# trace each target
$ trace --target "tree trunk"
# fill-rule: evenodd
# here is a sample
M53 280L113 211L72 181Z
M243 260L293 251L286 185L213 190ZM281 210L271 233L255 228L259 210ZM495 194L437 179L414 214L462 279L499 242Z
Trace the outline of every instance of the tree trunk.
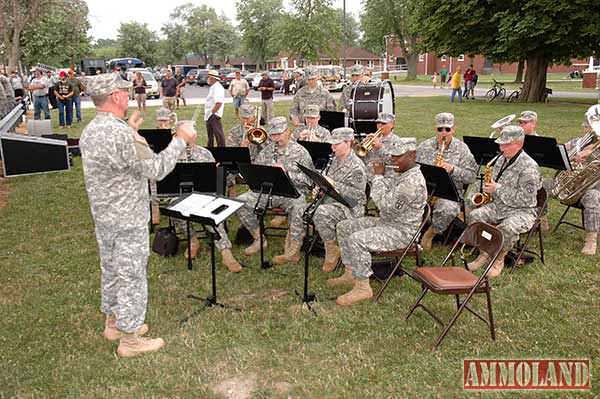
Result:
M9 51L8 56L8 70L11 71L15 69L18 65L20 58L20 38L21 30L16 28L15 28L12 36L10 42L5 44Z
M406 80L415 80L417 77L417 64L418 56L415 54L411 53L406 55L407 65L408 69L407 73Z
M548 59L541 55L532 55L527 58L527 68L525 74L525 80L523 88L522 102L532 103L535 102L541 102L545 100L546 78L547 70L549 63Z
M515 79L515 83L522 83L523 81L523 74L524 70L525 62L524 60L519 60L517 70Z

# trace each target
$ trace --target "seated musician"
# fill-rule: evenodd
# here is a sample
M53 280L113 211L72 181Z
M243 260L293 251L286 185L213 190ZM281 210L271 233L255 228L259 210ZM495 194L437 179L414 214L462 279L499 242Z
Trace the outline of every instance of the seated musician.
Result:
M476 179L478 165L466 144L454 137L455 133L454 115L450 113L438 113L435 118L437 132L435 137L426 140L417 147L417 162L442 167L448 172L457 189L459 196L464 197L463 185L473 183ZM431 250L432 240L436 234L444 232L452 221L460 212L460 203L443 199L436 198L432 207L432 224L422 237L421 244L424 250Z
M300 170L297 166L297 162L309 168L314 169L313 163L309 153L302 145L290 140L291 132L287 125L286 117L274 117L269 122L268 133L271 140L261 151L255 160L255 164L280 167L286 172L298 191L302 194L307 194L310 187L310 180ZM255 241L243 252L248 256L256 254L260 249L260 234L259 221L253 211L259 194L249 191L236 198L246 204L237 212L241 222L250 232ZM294 206L304 207L305 202L304 195L301 195L298 199L273 196L272 201L273 207L283 208L289 214L290 224L302 223L295 220L296 214L290 212ZM267 240L263 240L264 248L267 244Z
M517 119L520 127L524 130L524 134L527 135L538 136L537 130L538 120L538 114L534 111L527 110L522 112Z
M597 136L600 132L600 126L597 121L600 117L600 105L594 105L587 110L586 117L582 124L583 134L580 138L576 138L571 140L565 144L565 148L574 159L571 159L572 165L574 169L587 164L593 159L600 157L600 145L589 144L586 139L596 132ZM595 256L597 248L597 236L600 229L600 180L598 180L582 192L583 193L578 202L583 208L583 220L586 233L585 239L585 243L581 251L582 254L588 256ZM554 180L552 179L544 182L548 192L551 196L554 185Z
M334 157L324 172L325 177L336 189L340 194L357 202L356 206L350 209L329 197L325 198L316 211L313 218L314 225L325 245L326 254L322 271L331 272L337 264L340 254L340 250L336 242L336 226L341 220L356 218L363 215L366 202L365 190L367 181L365 166L352 150L352 146L354 138L354 131L350 128L336 128L328 140L332 147ZM273 261L276 265L290 262L297 262L300 258L299 253L305 233L305 229L302 220L302 215L305 210L305 206L298 208L294 208L295 216L289 230L289 238L283 255L276 256Z
M420 226L427 199L426 182L416 162L416 138L401 138L388 149L392 166L394 172L385 174L385 164L374 164L374 175L372 186L371 197L379 209L379 217L363 217L341 221L337 226L337 236L341 251L341 259L346 268L344 274L340 277L327 280L328 286L333 287L341 285L354 285L353 289L335 300L340 305L347 306L371 298L373 294L368 280L372 273L371 262L371 252L396 250L407 246Z
M325 142L326 140L331 134L327 129L319 125L320 115L320 110L318 105L310 104L305 107L304 116L305 124L299 126L294 129L292 136L294 140L299 140L317 142Z
M395 122L395 116L392 114L384 113L380 113L376 122L378 130L382 129L382 136L374 139L373 148L369 151L367 155L362 158L363 162L367 165L367 169L370 179L373 175L373 173L370 165L375 162L385 162L387 155L387 149L391 146L399 142L400 137L393 133ZM374 133L370 133L364 140L374 137Z
M241 123L230 129L227 138L227 146L232 147L245 147L249 148L250 156L253 163L257 155L266 144L267 143L259 144L250 143L247 138L247 131L255 126L256 120L256 106L249 104L244 104L239 108L239 112Z
M156 122L156 127L159 129L171 129L173 120L171 111L169 109L162 107L160 107L160 108L156 110L155 118Z
M503 234L504 240L504 246L489 272L488 277L495 277L501 274L504 265L504 257L518 240L520 234L528 231L533 226L536 216L537 193L541 186L541 180L538 164L522 150L524 139L523 129L517 126L510 125L503 128L500 136L495 142L500 145L501 154L494 163L490 181L484 183L483 191L491 195L491 201L471 211L469 215L469 223L484 222L496 225ZM478 258L468 264L469 270L475 270L486 264L489 259L488 254L481 252Z
M364 70L362 65L357 64L352 66L351 71L351 83L344 86L340 99L340 105L341 111L351 112L352 108L352 90L359 84L363 83L363 76Z

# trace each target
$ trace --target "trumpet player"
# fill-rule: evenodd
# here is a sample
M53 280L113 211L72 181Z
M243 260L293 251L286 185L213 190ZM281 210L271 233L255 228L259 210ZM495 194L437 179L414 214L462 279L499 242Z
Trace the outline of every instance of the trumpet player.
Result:
M325 173L325 178L345 197L355 200L357 203L354 208L350 209L327 196L316 210L313 220L316 229L324 242L326 253L322 271L331 272L335 268L340 256L340 250L336 241L336 225L343 220L357 218L363 214L366 201L366 193L367 175L364 165L352 149L354 134L353 128L335 128L328 141L331 145L334 157ZM296 262L300 259L299 253L305 233L301 217L306 207L297 207L293 209L296 214L290 226L289 237L284 254L274 257L272 261L276 264Z
M373 140L372 149L363 157L363 161L367 166L369 174L369 178L373 176L373 172L371 169L370 164L377 162L385 162L387 155L387 150L392 146L400 142L400 137L393 133L395 122L395 115L388 113L379 113L376 122L378 131L381 130L381 136L378 137L373 133L367 136L364 140Z
M455 119L453 113L440 113L435 116L436 135L420 144L417 148L417 162L441 167L445 169L452 179L460 196L464 196L463 185L475 182L478 166L467 145L455 137ZM421 243L423 249L427 250L431 249L432 241L436 234L444 232L452 221L460 212L460 203L437 198L432 208L432 224L424 234Z
M541 186L541 177L537 163L522 150L524 139L524 133L521 127L510 125L503 128L500 136L495 142L500 145L501 154L496 160L491 174L490 181L486 181L482 190L490 196L490 201L478 208L471 211L469 215L469 223L484 222L496 225L502 231L504 239L504 246L489 272L488 277L495 277L501 274L504 265L504 257L517 241L520 234L528 231L534 224L536 215L537 193ZM468 264L468 270L475 270L486 264L489 258L487 253L481 252L478 258Z
M256 157L261 150L268 142L268 140L261 144L250 143L247 138L247 134L248 130L256 126L256 106L249 104L244 104L239 107L239 112L241 123L230 129L227 138L227 146L234 147L247 147L249 150L252 163L256 158Z
M308 104L304 111L304 125L297 126L294 130L292 136L294 140L299 140L317 142L325 142L331 134L327 129L319 125L320 115L320 110L318 105L314 104Z
M298 169L297 162L308 168L315 169L309 153L302 145L290 140L291 132L288 128L286 117L275 117L269 121L268 132L271 142L266 145L256 158L256 164L278 167L282 168L288 175L296 188L301 194L306 194L310 187L310 180ZM252 244L244 250L244 254L249 257L260 251L260 230L259 222L253 211L259 194L249 191L237 197L236 199L244 202L244 206L239 210L238 215L242 224L249 230L254 240ZM304 208L304 195L296 199L276 196L272 196L272 205L283 209L289 214L290 224L302 223L295 220L297 214L291 210L295 207ZM263 244L266 249L267 241L263 239Z

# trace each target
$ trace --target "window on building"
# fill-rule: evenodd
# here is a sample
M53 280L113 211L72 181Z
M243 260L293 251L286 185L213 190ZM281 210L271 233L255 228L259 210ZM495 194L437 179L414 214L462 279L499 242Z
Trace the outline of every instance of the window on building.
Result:
M465 60L464 54L460 54L457 59L457 60L462 62L463 61Z
M418 62L422 63L420 62L424 62L425 58L426 57L422 54L419 54L418 61Z
M447 61L447 57L446 55L442 55L440 59L443 63L444 62Z

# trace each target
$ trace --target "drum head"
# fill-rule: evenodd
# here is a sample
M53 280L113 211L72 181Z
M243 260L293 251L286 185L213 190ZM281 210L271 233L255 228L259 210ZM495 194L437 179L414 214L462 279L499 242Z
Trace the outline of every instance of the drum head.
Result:
M351 113L353 127L357 133L370 133L374 132L373 127L377 118L379 113L395 113L395 103L393 90L393 86L389 80L385 80L377 83L361 84L353 87L351 94L353 99Z

